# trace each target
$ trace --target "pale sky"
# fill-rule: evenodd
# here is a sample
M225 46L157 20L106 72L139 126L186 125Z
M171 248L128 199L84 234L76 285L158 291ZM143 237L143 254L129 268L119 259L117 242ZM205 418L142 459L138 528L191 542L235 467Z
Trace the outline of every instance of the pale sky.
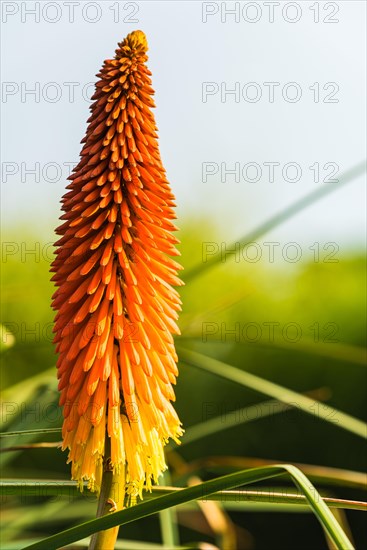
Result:
M217 225L225 238L237 238L292 202L323 184L323 179L348 169L365 158L365 1L313 2L112 2L4 2L2 7L2 224L6 232L18 224L27 225L40 234L57 225L59 201L67 184L68 164L77 162L89 112L91 85L105 58L112 57L118 42L135 28L146 32L149 45L149 67L152 71L162 158L177 201L179 219L207 219ZM284 242L298 240L306 243L334 241L346 246L363 244L365 221L365 180L362 176L280 227L271 236Z

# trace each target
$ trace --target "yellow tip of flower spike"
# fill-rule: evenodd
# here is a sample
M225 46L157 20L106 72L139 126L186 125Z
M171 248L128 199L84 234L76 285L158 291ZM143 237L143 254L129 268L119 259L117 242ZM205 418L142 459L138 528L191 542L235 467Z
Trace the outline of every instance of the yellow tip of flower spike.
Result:
M177 441L183 432L180 421L171 403L175 398L172 386L176 382L177 370L173 334L180 334L176 322L181 303L177 292L171 285L183 284L177 276L180 266L170 256L179 255L174 245L180 241L173 236L174 200L160 157L154 116L150 72L146 66L147 39L144 33L138 30L129 34L119 45L114 59L106 60L99 74L80 161L70 178L71 182L62 200L64 213L61 218L64 222L56 231L61 236L52 269L57 289L53 297L53 307L57 312L54 326L56 349L59 355L57 365L64 419L63 428L63 449L69 449L68 461L72 463L72 476L82 489L85 481L93 492L100 490L107 438L111 452L110 463L115 473L123 468L126 473L126 494L130 499L142 494L143 487L150 489L165 469L164 447L170 437Z
M148 49L148 45L146 36L144 32L140 30L136 30L127 35L124 41L125 44L129 46L132 50L135 49L140 49L145 53Z

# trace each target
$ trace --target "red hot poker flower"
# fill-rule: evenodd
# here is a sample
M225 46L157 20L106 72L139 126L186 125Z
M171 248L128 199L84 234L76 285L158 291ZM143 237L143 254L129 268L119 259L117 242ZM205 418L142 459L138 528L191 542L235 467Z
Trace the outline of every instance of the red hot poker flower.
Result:
M57 363L61 404L63 408L63 449L69 448L69 459L72 463L72 478L77 480L82 489L84 479L91 490L100 491L106 438L110 438L111 464L115 471L125 468L128 493L141 495L144 483L149 489L166 467L163 448L170 437L177 441L182 432L180 421L171 403L175 398L172 387L178 375L173 335L180 333L176 323L181 304L177 291L170 286L182 284L176 273L182 267L168 256L179 255L174 245L179 241L170 233L177 228L172 224L174 200L161 160L158 146L155 120L151 110L154 106L150 75L146 62L147 41L143 31L133 31L121 42L113 59L106 60L98 76L89 122L80 161L70 178L69 191L62 199L64 213L60 218L65 221L56 231L62 237L57 243L56 258L52 264L53 280L58 288L53 297L53 308L57 311L54 330L59 355Z

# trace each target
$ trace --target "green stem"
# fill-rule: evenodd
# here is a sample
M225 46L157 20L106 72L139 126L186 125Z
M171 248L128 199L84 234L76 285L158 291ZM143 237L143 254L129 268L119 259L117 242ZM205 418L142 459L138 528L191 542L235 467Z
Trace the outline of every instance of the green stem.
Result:
M104 467L96 517L98 518L123 509L125 492L125 467L122 465L119 472L114 472L111 466L110 455L110 439L106 433L106 443L105 450ZM119 525L109 529L98 532L92 535L89 547L89 550L114 550L119 530Z

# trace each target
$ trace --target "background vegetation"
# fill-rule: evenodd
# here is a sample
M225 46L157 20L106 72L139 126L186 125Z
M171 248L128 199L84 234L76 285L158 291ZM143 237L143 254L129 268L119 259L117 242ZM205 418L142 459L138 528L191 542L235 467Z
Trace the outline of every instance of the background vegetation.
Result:
M363 424L355 419L363 419L366 411L365 330L365 260L359 253L338 253L333 263L309 251L300 262L269 262L266 255L257 263L229 255L215 266L204 271L203 252L208 242L221 246L220 231L202 220L181 221L181 251L187 284L182 290L183 310L180 320L182 336L177 339L180 362L176 407L186 429L181 446L170 445L167 451L169 470L161 485L182 487L248 468L284 462L298 465L324 496L355 501L363 500L366 460ZM4 431L27 431L22 434L2 437L2 478L16 480L10 488L3 483L3 548L16 549L94 517L96 506L95 497L88 494L78 495L72 487L66 457L57 447L60 437L61 413L57 406L55 356L52 341L52 312L49 305L53 288L49 281L52 232L42 238L19 229L4 238L2 264L3 305L2 374L2 422ZM216 501L194 502L160 512L121 527L117 548L187 547L205 541L223 549L318 549L333 548L306 502L298 503L302 493L285 475L246 487L236 496L219 495ZM367 541L365 524L360 510L333 509L335 516L357 549L364 547ZM40 481L58 481L56 490ZM221 362L205 366L205 356ZM233 380L232 372L242 373L244 378ZM191 269L200 265L201 272L195 274ZM257 241L263 249L265 239Z

